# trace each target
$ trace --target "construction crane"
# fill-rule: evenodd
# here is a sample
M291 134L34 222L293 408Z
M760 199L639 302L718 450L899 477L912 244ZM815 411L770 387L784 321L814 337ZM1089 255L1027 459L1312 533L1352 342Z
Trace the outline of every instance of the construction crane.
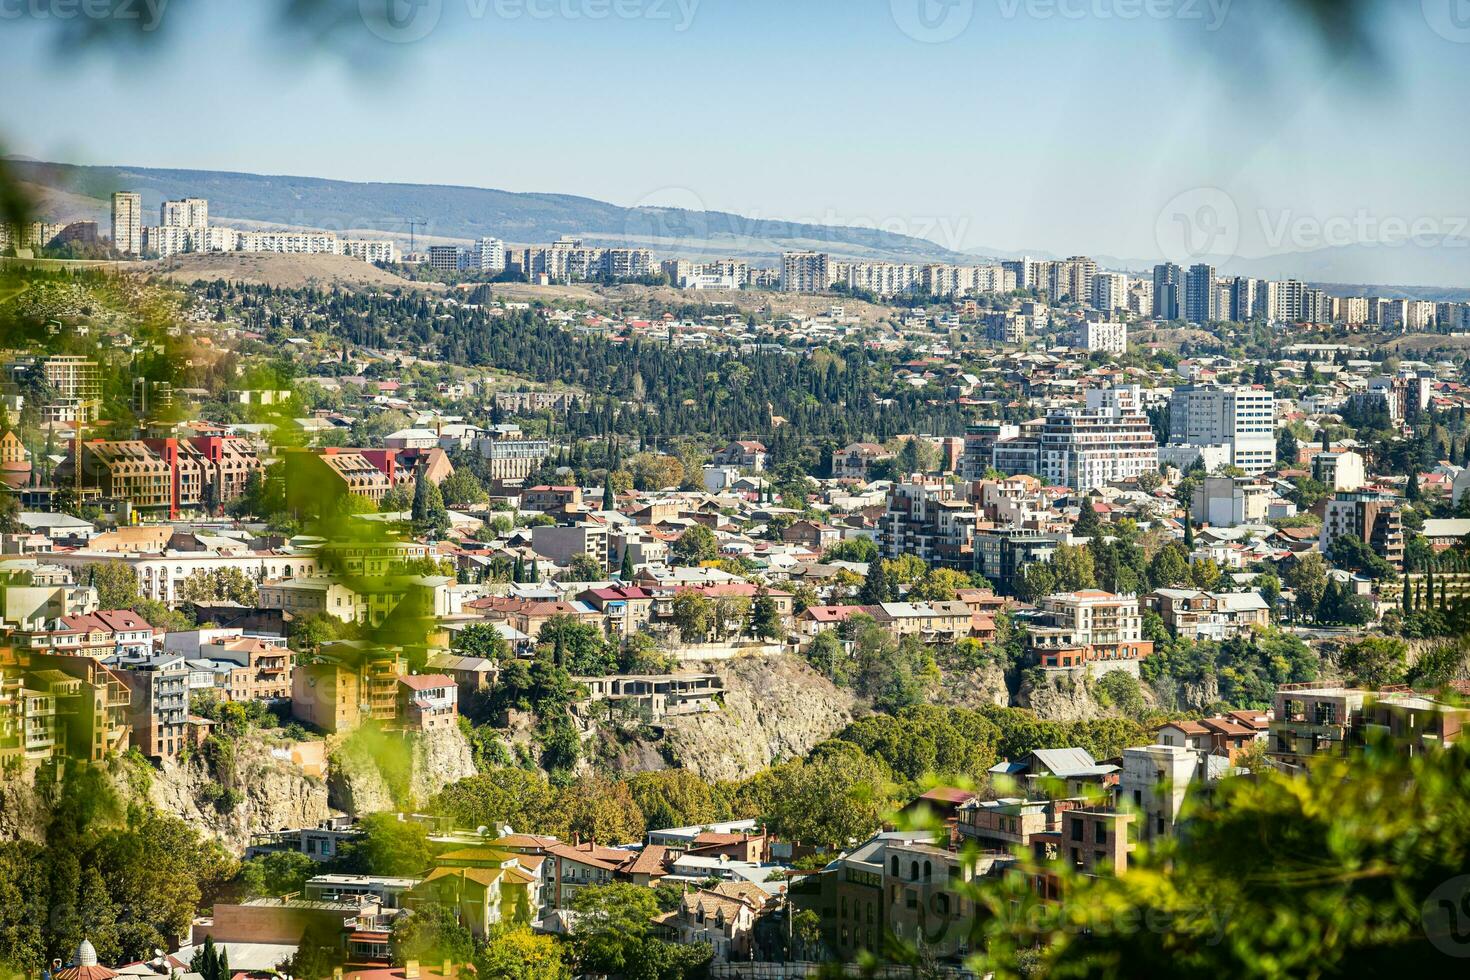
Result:
M412 255L416 250L415 243L415 234L416 228L421 227L427 228L428 222L423 219L410 219L405 223L408 225L410 234L410 247L409 251Z

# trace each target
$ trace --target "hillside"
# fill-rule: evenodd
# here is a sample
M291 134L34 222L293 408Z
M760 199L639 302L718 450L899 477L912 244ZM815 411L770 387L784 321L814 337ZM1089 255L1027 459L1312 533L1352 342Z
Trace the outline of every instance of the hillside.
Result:
M361 260L345 256L256 253L202 253L181 255L150 265L165 278L184 283L222 279L254 285L289 288L337 286L347 288L371 287L376 288L443 289L439 286L412 282Z
M685 256L739 256L771 262L788 249L817 248L846 256L898 261L976 261L925 239L873 229L759 219L723 212L657 207L628 208L574 195L511 192L486 188L422 184L364 183L308 177L112 166L83 166L16 160L11 163L18 177L42 189L42 208L55 201L57 216L106 221L106 200L114 190L140 191L145 214L156 214L161 200L198 195L209 199L211 219L384 234L407 241L408 220L427 222L417 230L423 239L467 240L487 235L522 244L549 242L563 235L576 235L596 245L639 245Z

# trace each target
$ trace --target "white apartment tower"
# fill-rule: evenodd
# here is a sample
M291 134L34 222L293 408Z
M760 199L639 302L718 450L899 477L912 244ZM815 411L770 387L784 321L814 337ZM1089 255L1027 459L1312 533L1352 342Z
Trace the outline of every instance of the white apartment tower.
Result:
M1086 409L1062 409L1049 413L1043 426L1040 450L1040 475L1054 483L1080 490L1096 489L1112 482L1125 480L1158 468L1157 444L1149 421L1142 409L1141 388L1134 386L1088 390Z
M1253 476L1270 470L1275 464L1274 393L1261 386L1186 386L1174 390L1170 405L1170 445L1228 446L1231 464Z
M113 246L121 255L140 255L142 251L141 195L136 192L114 192L111 197L111 229Z
M782 265L782 290L786 292L811 293L825 292L833 283L831 257L824 252L783 252Z
M208 204L205 198L186 198L179 200L165 200L160 207L160 225L164 227L173 227L199 230L208 227Z

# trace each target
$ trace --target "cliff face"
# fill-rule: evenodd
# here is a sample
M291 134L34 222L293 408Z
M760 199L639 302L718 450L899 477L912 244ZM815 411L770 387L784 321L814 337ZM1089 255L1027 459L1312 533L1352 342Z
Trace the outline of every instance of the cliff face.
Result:
M361 730L331 745L329 783L331 805L355 816L383 811L409 809L423 802L450 784L476 774L470 746L457 726L428 733L402 735Z
M1085 721L1104 717L1111 713L1099 704L1083 678L1069 676L1055 672L1030 671L1024 675L1016 700L1018 706L1030 708L1040 719L1050 721Z
M307 775L280 746L253 732L234 740L227 761L212 768L204 756L196 753L183 763L167 762L151 773L145 796L161 811L176 816L225 843L237 853L243 852L252 835L283 829L315 826L328 817L327 789L322 779Z
M711 663L704 668L720 675L726 687L722 711L670 719L665 724L664 754L673 765L685 767L708 780L731 780L747 777L776 761L805 754L817 744L846 726L852 719L852 694L837 688L798 658L783 655L778 657L749 657Z
M0 841L25 840L40 844L45 844L46 828L50 818L49 810L33 785L31 772L22 772L14 775L0 776Z
M974 670L964 671L945 670L943 686L939 698L939 703L950 706L968 708L978 708L987 705L1006 707L1011 704L1011 696L1007 686L1005 672L998 663L990 663Z

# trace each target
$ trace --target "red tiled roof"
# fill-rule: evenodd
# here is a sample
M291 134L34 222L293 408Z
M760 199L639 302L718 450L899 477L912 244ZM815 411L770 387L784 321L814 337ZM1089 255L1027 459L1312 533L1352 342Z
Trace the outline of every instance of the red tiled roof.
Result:
M430 675L418 675L402 676L398 678L399 683L413 690L420 691L455 686L455 681L450 676L442 674L432 674Z

